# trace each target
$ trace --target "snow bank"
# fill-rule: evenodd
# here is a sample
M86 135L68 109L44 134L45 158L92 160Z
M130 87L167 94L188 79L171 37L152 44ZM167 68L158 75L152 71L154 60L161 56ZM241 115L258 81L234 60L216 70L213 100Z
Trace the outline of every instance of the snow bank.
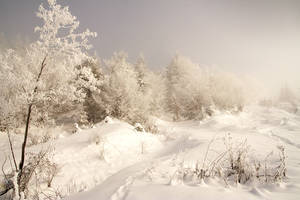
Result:
M54 160L61 168L59 175L54 181L54 185L61 189L63 194L71 194L75 192L83 191L91 188L122 168L139 161L149 154L160 149L163 146L157 136L149 133L136 131L134 127L126 123L116 120L109 119L109 123L104 123L97 124L91 129L82 130L77 133L59 140L54 144L56 148L56 153Z
M238 114L221 113L204 121L169 122L158 120L156 124L160 132L166 136L167 140L164 140L164 148L159 151L152 157L141 162L122 169L117 173L110 177L90 191L84 192L67 198L71 200L94 199L132 200L139 199L147 200L154 199L174 199L178 200L195 199L222 199L226 200L233 199L298 199L300 194L300 176L299 163L300 143L299 138L300 120L298 116L275 108L267 109L263 107L256 106L246 107L245 112ZM210 145L206 162L208 164L215 159L217 155L225 150L224 138L229 132L233 143L239 145L241 141L246 141L249 161L254 160L271 165L278 165L278 146L284 146L287 156L287 176L282 182L274 183L265 183L253 181L242 185L231 181L228 186L223 179L217 178L206 178L203 182L193 180L194 177L186 177L190 175L185 173L185 169L194 168L198 162L201 166L205 159L206 152L211 140L215 141Z

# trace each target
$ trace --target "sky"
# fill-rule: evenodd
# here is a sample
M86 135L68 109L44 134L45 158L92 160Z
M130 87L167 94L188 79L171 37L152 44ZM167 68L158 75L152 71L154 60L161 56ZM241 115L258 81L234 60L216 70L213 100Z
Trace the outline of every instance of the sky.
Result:
M69 6L71 13L79 18L81 30L88 28L98 33L98 37L91 42L97 55L103 59L108 59L114 52L123 51L128 53L130 60L134 61L139 54L143 54L148 65L152 68L159 68L167 66L173 56L177 53L190 57L194 61L204 66L215 67L243 75L249 75L259 80L267 87L274 88L287 84L295 88L300 88L300 0L294 0L105 0L57 0L60 4ZM39 5L46 0L0 0L0 33L5 39L12 40L17 38L33 40L37 37L33 32L34 27L42 22L35 15Z

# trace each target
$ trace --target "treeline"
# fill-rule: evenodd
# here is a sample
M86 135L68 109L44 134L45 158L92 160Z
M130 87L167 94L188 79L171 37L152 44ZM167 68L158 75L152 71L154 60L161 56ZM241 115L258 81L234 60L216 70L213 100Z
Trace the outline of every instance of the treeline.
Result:
M127 58L127 54L123 52L114 54L110 59L102 62L96 59L86 59L74 67L71 78L69 72L45 70L47 72L42 78L48 81L38 84L39 88L37 94L33 94L34 71L30 79L28 68L23 66L11 73L15 76L20 75L22 79L3 73L1 78L2 92L0 110L1 108L1 125L4 126L13 123L14 126L22 126L25 122L28 103L34 102L32 121L35 125L55 124L56 116L71 111L77 112L79 123L92 124L102 121L107 115L133 124L140 123L148 130L152 130L151 116L157 116L166 115L176 120L194 119L199 120L211 115L217 110L223 110L235 112L241 112L246 102L245 84L234 75L210 68L202 68L186 57L179 55L175 55L168 66L158 72L151 71L147 66L143 56L139 57L135 63L130 63Z
M122 52L113 55L111 59L105 61L102 65L89 62L85 62L80 68L86 68L96 74L92 77L98 77L101 83L98 90L91 89L86 87L86 98L84 104L84 110L87 115L87 121L97 122L108 116L124 120L132 124L139 123L147 125L150 116L155 116L166 115L171 116L174 120L201 119L213 114L215 110L242 111L245 101L245 86L235 75L207 68L203 68L192 62L189 58L179 55L174 56L168 66L160 71L155 73L148 68L142 55L137 59L136 63L130 63L127 59L127 55ZM81 77L82 81L90 79L87 77Z

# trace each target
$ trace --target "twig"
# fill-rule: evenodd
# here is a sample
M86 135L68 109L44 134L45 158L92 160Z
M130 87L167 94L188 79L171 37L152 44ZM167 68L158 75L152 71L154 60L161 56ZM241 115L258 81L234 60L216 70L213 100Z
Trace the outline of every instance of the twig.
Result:
M228 153L228 149L227 151L221 153L214 159L216 160L214 160L208 165L211 166L211 170L209 171L213 172L214 170L214 169L222 159L223 157L224 159L224 156Z
M7 182L10 180L8 179L6 174L4 170L4 167L7 160L7 156L5 156L5 159L3 164L2 165L2 169L1 167L2 171L2 172Z
M12 161L11 160L10 156L8 156L9 161L11 169L13 169Z
M12 144L9 132L9 130L7 130L7 134L9 142L10 148L14 163L15 167L15 170L18 171L17 165L16 162L15 155Z
M9 184L10 182L9 178L8 180L6 173L5 175L4 167L7 160L7 156L6 155L5 160L2 166L2 172L5 178L7 183L6 184L5 190L4 191L0 191L0 198L3 194L4 195L12 189L13 189L13 186Z
M204 167L208 154L209 149L211 144L212 144L215 139L214 137L209 143L207 147L205 156L203 162L202 169L204 169Z

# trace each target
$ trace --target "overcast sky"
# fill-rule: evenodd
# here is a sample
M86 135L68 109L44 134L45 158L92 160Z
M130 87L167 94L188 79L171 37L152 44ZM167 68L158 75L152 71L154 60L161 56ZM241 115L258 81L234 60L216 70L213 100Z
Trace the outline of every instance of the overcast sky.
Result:
M99 58L109 58L113 52L123 50L127 52L133 61L139 53L143 53L149 66L156 68L166 66L174 54L178 52L191 58L195 62L209 66L216 66L225 70L252 75L268 85L276 86L286 83L300 87L300 0L209 0L205 1L199 0L85 0L57 0L64 5L69 5L72 14L78 17L83 29L87 28L98 33L98 37L91 41ZM7 38L14 38L18 36L27 37L32 40L36 37L33 33L34 27L41 22L35 15L41 0L0 0L0 32Z

